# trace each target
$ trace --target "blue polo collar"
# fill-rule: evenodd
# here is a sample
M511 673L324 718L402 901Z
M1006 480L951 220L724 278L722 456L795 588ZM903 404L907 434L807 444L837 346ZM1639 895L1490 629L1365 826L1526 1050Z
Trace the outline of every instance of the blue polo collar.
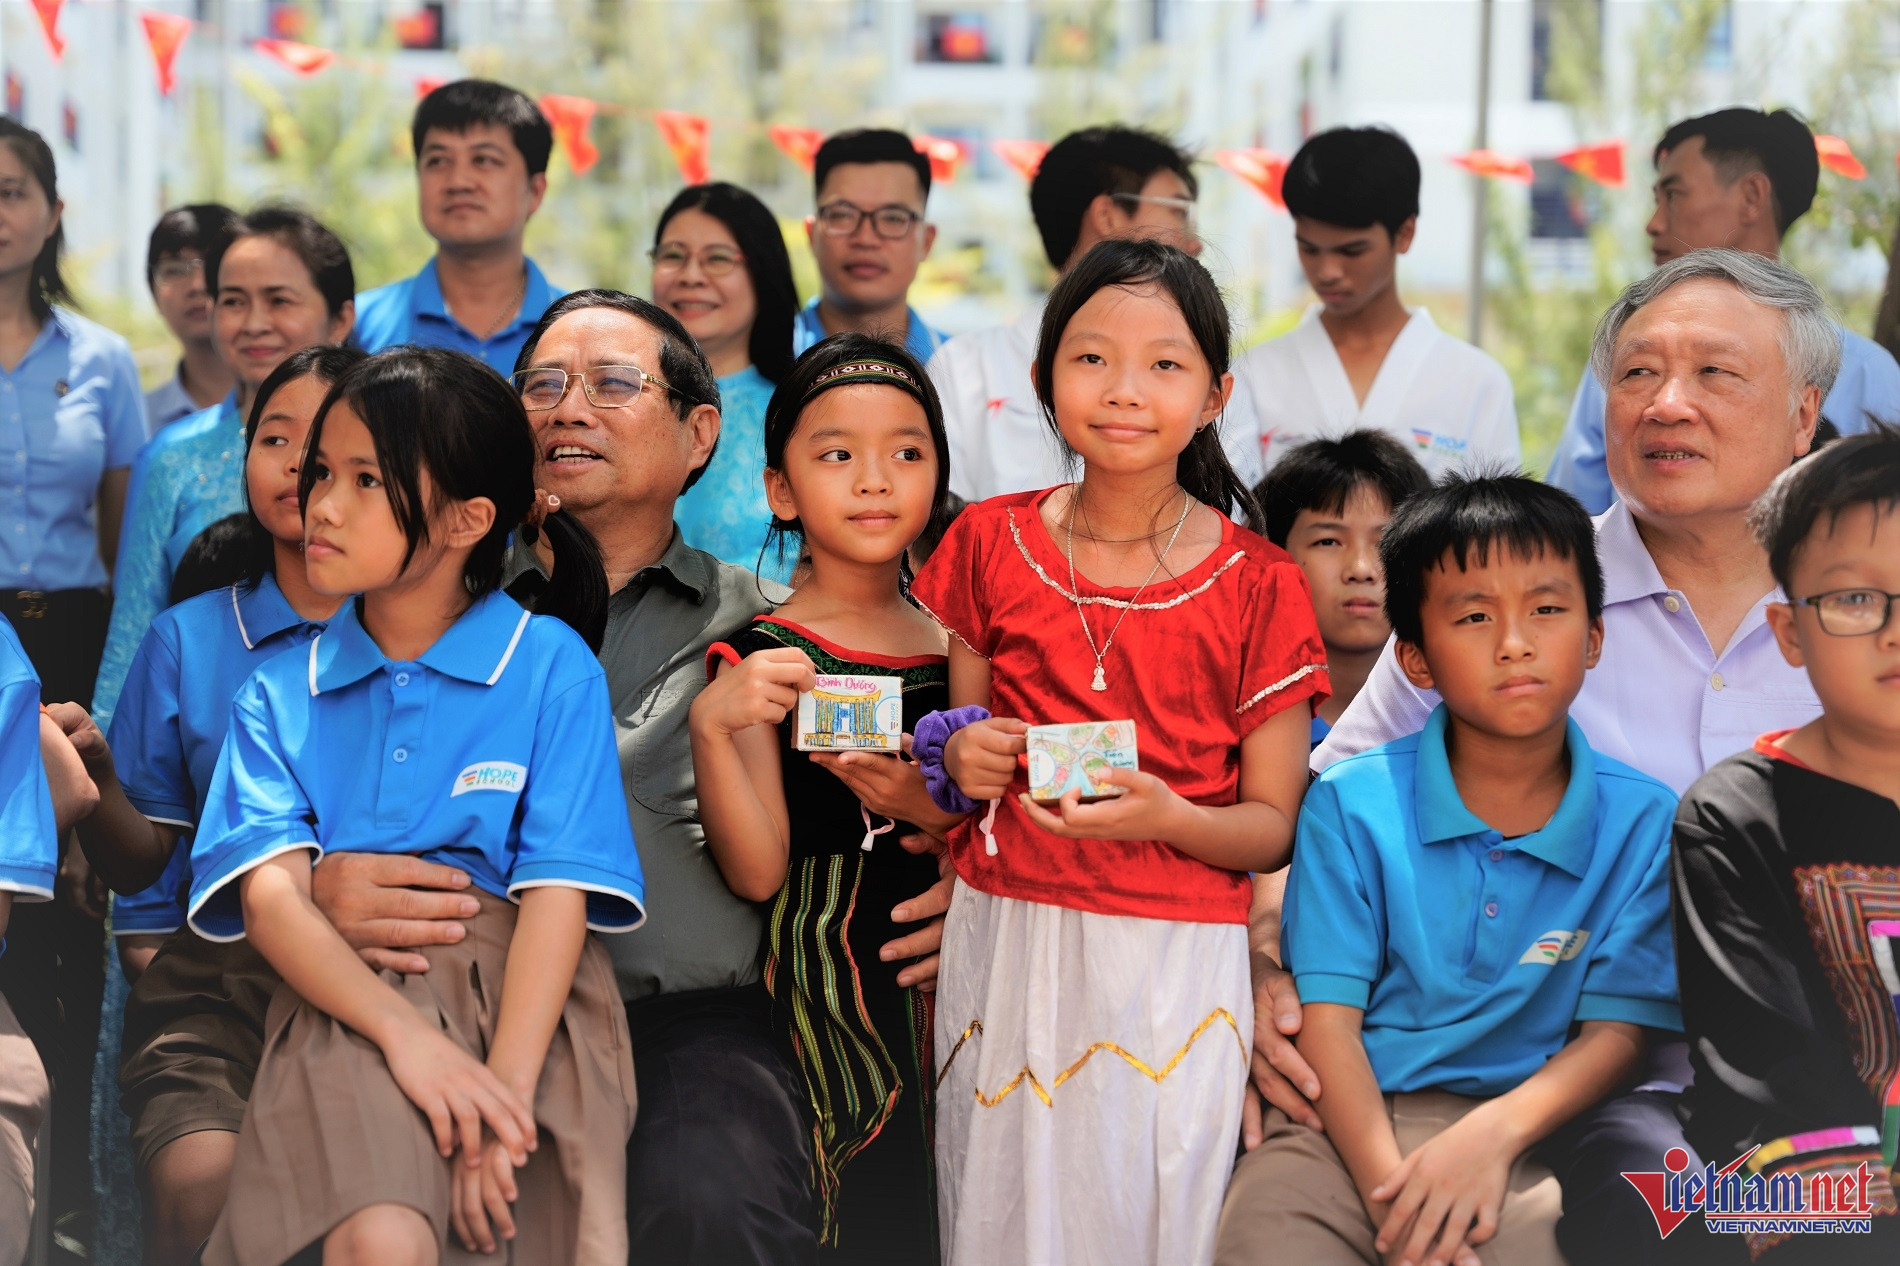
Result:
M228 592L240 635L246 649L251 650L286 630L306 623L305 619L291 607L273 576L267 573L256 586L247 589L241 585L232 586ZM323 622L309 621L319 627Z
M461 325L447 310L440 285L436 258L432 257L413 279L410 289L410 309L415 316L432 318L455 325L475 337L474 332ZM524 326L533 327L557 296L534 260L524 256L527 278L527 283L516 320L484 342L492 342Z
M499 681L515 652L530 614L498 590L479 598L417 661L423 666L470 683L491 685ZM360 600L347 603L310 647L309 680L312 695L349 685L392 663L362 627L358 608Z
M1570 761L1569 784L1552 819L1541 830L1509 841L1507 845L1581 878L1587 871L1593 846L1596 799L1594 754L1576 721L1566 720L1566 746ZM1476 836L1502 840L1498 832L1469 811L1460 797L1449 767L1445 738L1449 715L1442 702L1434 711L1419 736L1415 780L1415 814L1421 844L1443 843Z

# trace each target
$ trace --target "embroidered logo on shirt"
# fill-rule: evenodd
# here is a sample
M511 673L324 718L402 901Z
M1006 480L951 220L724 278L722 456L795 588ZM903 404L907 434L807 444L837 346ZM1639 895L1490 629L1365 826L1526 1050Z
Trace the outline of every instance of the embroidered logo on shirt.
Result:
M451 797L479 791L520 792L525 780L526 768L514 763L496 761L473 764L467 767L456 777Z
M1542 934L1518 960L1519 964L1553 965L1560 961L1567 961L1579 956L1591 934L1586 928L1573 931L1553 930Z

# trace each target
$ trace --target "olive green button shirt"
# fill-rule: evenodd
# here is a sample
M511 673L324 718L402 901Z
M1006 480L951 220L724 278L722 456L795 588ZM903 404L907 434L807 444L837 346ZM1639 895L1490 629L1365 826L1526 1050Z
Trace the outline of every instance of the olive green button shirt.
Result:
M689 706L706 680L705 657L710 645L784 599L788 591L686 544L676 527L667 552L612 595L600 660L605 670L614 713L623 786L645 880L647 920L635 931L602 936L615 965L622 996L629 1001L657 994L746 985L757 981L764 910L729 891L709 850L699 819L688 727ZM524 602L538 592L546 576L532 550L516 543L504 571L509 593Z

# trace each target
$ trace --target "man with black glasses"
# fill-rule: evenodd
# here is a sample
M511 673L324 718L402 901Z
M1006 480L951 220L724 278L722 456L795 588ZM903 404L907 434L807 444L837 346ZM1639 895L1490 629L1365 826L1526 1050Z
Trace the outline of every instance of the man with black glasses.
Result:
M819 147L814 164L816 211L805 223L822 282L822 291L797 316L793 334L794 355L827 336L851 329L901 344L921 362L927 362L944 339L907 304L908 291L935 240L936 230L924 218L931 181L930 163L903 133L881 129L860 129L834 134Z

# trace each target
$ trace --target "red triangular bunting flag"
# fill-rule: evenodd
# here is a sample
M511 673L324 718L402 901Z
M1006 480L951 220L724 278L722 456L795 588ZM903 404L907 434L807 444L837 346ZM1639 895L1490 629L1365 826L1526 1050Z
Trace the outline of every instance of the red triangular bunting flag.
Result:
M425 76L417 79L415 83L415 89L418 100L425 98L447 83L445 79Z
M1592 181L1610 187L1622 187L1626 182L1625 163L1626 142L1614 140L1581 147L1556 155L1556 161L1570 170Z
M1281 187L1289 161L1272 151L1259 148L1217 150L1214 155L1216 163L1255 187L1274 207L1285 210Z
M598 160L600 152L591 139L591 123L597 112L597 103L591 99L572 95L550 94L541 98L538 104L548 119L570 168L578 174L586 173Z
M539 104L561 146L571 170L576 174L585 174L596 162L601 154L590 138L591 124L597 109L597 103L591 99L577 96L551 94L541 98Z
M294 41L278 39L259 39L254 42L255 48L301 76L311 76L326 68L335 58L335 53L330 50Z
M1867 170L1844 139L1833 135L1817 134L1814 139L1820 165L1836 173L1853 180L1862 180L1867 176Z
M140 16L153 62L161 96L170 96L175 86L175 63L182 45L194 24L190 19L172 14L156 12L141 12Z
M50 49L53 60L57 63L61 60L66 43L57 31L57 24L64 0L31 0L32 7L37 16Z
M992 150L1009 165L1026 179L1033 180L1049 147L1047 142L1032 140L996 140L991 143Z
M775 146L808 173L814 170L816 152L824 141L824 132L815 128L775 124L767 127L768 135Z
M914 145L917 151L925 155L930 163L933 182L946 182L954 180L959 166L965 156L965 149L962 143L955 140L924 135L915 138Z
M1448 160L1479 176L1511 180L1528 184L1534 180L1533 170L1528 160L1507 156L1489 149L1480 149L1465 153L1450 155Z
M682 179L689 185L705 184L710 180L709 147L709 121L706 117L678 111L656 110L654 116L656 125L678 167Z

